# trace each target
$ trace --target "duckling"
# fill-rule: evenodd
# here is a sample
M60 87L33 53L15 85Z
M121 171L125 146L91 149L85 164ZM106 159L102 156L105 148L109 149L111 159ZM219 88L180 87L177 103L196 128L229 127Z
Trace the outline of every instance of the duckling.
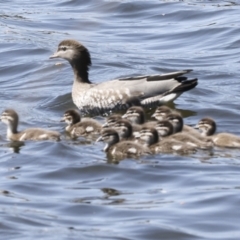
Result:
M172 123L167 120L160 120L162 121L158 121L155 127L155 128L157 131L160 137L164 137L169 136L173 134L174 134L174 129Z
M172 122L176 133L180 131L189 133L195 137L203 141L206 141L206 137L205 139L197 130L192 127L183 123L183 122L181 119L182 117L179 111L173 110L167 106L163 105L164 106L159 106L155 111L155 113L151 116L153 117L159 121L166 120L167 116L171 114L172 112L175 116L174 122L173 120ZM180 116L176 117L177 113ZM181 124L183 124L183 126L181 129Z
M113 114L109 116L106 120L106 121L102 126L102 128L113 127L116 123L118 120L122 119L122 116L119 114Z
M135 140L135 136L133 134L133 128L130 122L126 119L121 119L117 121L113 127L118 133L119 136L121 140Z
M7 139L11 141L24 141L29 140L33 141L50 140L59 141L60 139L60 133L55 131L46 130L41 128L31 128L24 130L20 132L17 130L18 126L19 117L16 111L12 109L7 109L2 112L2 113L0 117L0 120L7 125Z
M104 147L104 151L111 155L111 156L119 158L132 157L138 157L142 155L146 155L151 154L151 152L149 148L133 142L131 141L122 141L120 142L119 136L116 130L109 128L105 129L102 130L101 136L96 140L99 141L103 141L108 144Z
M81 120L81 117L78 111L76 110L70 109L72 110L67 110L64 114L63 118L61 120L62 122L66 122L68 124L66 128L64 129L73 137L86 136L95 135L99 135L101 131L102 127L100 123L93 119L89 118L82 118Z
M156 123L156 121L146 121L145 113L143 108L140 106L133 106L129 108L128 109L124 115L121 117L127 119L134 125L137 125L139 130L143 126L154 127ZM135 128L137 128L136 126Z
M216 122L212 119L207 117L200 120L196 127L199 128L202 133L203 136L206 136L213 141L214 145L221 147L226 147L239 148L240 146L240 137L236 135L229 133L222 133L214 134L216 131L217 125L216 127Z
M170 114L168 114L166 119L170 121L172 124L174 128L174 131L175 133L179 132L183 132L187 134L189 134L194 137L202 141L208 141L208 139L207 139L203 136L194 128L190 126L184 124L184 122L182 116L177 112L173 112Z
M211 140L209 139L204 138L204 142L200 139L199 139L198 135L194 135L191 131L191 133L185 132L182 131L183 127L183 119L179 114L175 113L172 113L167 116L167 120L171 123L172 123L174 130L174 134L170 135L168 138L174 139L180 141L182 141L192 146L197 147L203 149L208 149L213 147L213 144Z
M168 115L173 112L173 110L167 106L163 105L158 107L157 107L154 113L151 117L154 118L159 121L165 120L167 116Z
M141 124L145 123L145 114L143 108L139 106L133 106L129 108L128 109L124 115L121 117L127 119L133 123L133 124L137 124L141 125Z
M140 141L145 145L143 146L148 146L152 151L154 153L172 153L187 154L196 152L196 148L193 146L189 145L184 142L179 141L175 139L165 138L159 139L159 136L157 130L153 128L149 127L145 127L140 131L140 135L139 137Z

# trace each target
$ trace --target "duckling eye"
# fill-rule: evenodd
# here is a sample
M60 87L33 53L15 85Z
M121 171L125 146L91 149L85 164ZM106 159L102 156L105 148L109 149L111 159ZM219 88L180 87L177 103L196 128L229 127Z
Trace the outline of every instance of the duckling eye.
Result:
M66 51L67 49L67 47L62 47L60 48L62 51Z

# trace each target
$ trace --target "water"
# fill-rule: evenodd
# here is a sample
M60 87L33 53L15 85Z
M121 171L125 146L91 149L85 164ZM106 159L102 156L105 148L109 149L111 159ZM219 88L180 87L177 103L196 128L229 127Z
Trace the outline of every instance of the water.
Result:
M81 41L90 50L93 64L90 73L91 80L97 82L132 75L164 73L181 69L195 69L189 76L200 78L197 88L183 95L175 101L175 108L181 110L187 123L194 124L202 117L210 116L216 119L219 131L227 131L240 135L239 122L239 62L239 13L240 7L238 1L168 1L164 0L134 1L109 0L87 1L46 1L11 0L1 3L0 18L0 49L1 102L0 111L11 107L18 111L21 121L20 128L37 126L54 129L63 132L63 126L59 121L64 111L73 106L70 95L73 76L71 69L67 62L47 59L56 49L59 42L64 39L71 38ZM90 143L84 140L74 141L67 139L57 143L47 142L28 142L19 148L13 148L5 139L6 130L5 125L0 124L0 220L1 239L163 239L239 239L240 201L239 160L240 150L217 149L212 152L200 152L195 155L186 156L170 155L159 155L144 157L138 160L128 159L116 164L107 159L103 151L102 143Z

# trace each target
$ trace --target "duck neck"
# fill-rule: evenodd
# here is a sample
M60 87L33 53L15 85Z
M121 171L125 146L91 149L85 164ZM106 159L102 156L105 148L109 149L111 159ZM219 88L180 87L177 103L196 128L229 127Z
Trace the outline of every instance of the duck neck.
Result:
M115 136L114 137L111 141L107 142L107 143L104 148L104 151L107 152L109 151L110 147L111 147L120 141L119 136L117 135Z
M144 124L145 122L145 116L142 112L142 114L140 114L138 121L137 125L138 124Z
M150 145L151 145L155 144L159 142L159 136L157 132L158 131L154 131L152 136Z
M210 136L214 134L216 131L216 127L214 126L212 126L208 128L205 133L206 136Z
M107 143L104 148L104 151L107 152L108 152L108 151L110 147L111 146Z
M85 63L78 59L78 60L73 61L70 63L73 69L74 75L75 82L76 81L80 83L86 83L91 84L90 79L89 81L89 76L88 72L89 68Z
M183 127L183 120L181 119L180 118L178 123L173 123L174 133L177 133L182 131Z
M9 123L7 129L7 138L10 139L12 135L18 133L17 128L17 124Z

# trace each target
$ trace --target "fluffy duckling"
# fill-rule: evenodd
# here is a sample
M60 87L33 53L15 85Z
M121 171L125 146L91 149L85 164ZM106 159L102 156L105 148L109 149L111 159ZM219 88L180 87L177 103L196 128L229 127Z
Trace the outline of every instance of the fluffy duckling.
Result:
M175 115L175 117L174 121L172 121L174 128L175 132L180 132L178 131L186 132L203 141L207 140L197 131L192 127L185 124L183 124L183 120L179 119L182 118L181 114L175 110L172 109L167 106L163 105L164 106L159 106L155 111L155 113L151 116L153 117L159 121L166 120L169 114L178 114L179 116L177 119ZM181 126L182 124L182 128Z
M119 114L113 114L109 116L106 120L106 121L102 126L103 128L112 127L115 125L118 120L122 119L122 116Z
M211 140L209 139L204 138L204 141L198 138L198 134L196 138L193 133L187 132L186 131L184 132L182 131L183 127L183 120L181 116L179 114L175 113L172 113L167 116L167 120L171 123L172 123L174 130L174 134L168 137L169 138L184 142L192 146L197 147L203 149L207 149L212 148L213 144Z
M126 119L121 119L117 121L113 127L118 133L118 134L120 138L120 140L135 140L135 136L133 134L133 128L130 122Z
M146 146L147 146L151 149L153 153L172 153L187 154L196 152L196 148L193 146L189 145L184 142L179 141L175 139L165 138L159 140L159 136L157 130L153 128L145 127L140 131L140 134L139 138L141 142L142 143Z
M200 120L196 127L199 128L202 133L202 135L209 138L213 141L214 145L221 147L226 147L239 148L240 146L240 137L236 135L229 133L221 133L215 134L217 126L216 127L216 123L213 119L209 118L204 118Z
M102 130L101 136L96 140L99 141L104 141L106 144L105 148L104 146L104 151L111 155L111 156L119 158L132 157L138 157L142 155L146 155L151 153L150 149L137 143L135 143L131 141L122 141L120 142L119 136L116 130L109 128Z
M158 121L155 127L155 128L157 131L160 137L166 137L171 135L174 134L174 129L172 123L167 120L160 120L162 121Z
M52 131L39 128L31 128L24 130L20 132L17 130L18 126L19 117L15 110L11 109L7 109L2 112L2 113L0 117L0 120L7 125L7 139L13 141L27 141L25 140L37 141L50 140L59 141L60 139L60 133L56 132L57 131Z
M173 110L167 106L163 105L158 107L157 107L154 113L151 117L156 119L157 121L161 121L166 119L167 115L168 115L173 112Z
M144 109L142 107L138 106L133 106L129 108L128 109L124 115L121 117L127 119L133 123L134 124L141 124L145 123L145 116Z
M145 113L143 108L140 106L133 106L129 108L128 109L124 115L123 114L122 118L127 119L132 123L135 130L135 131L140 130L143 126L154 127L156 125L156 121L146 121Z
M89 118L82 118L77 110L67 110L64 114L63 118L61 120L62 122L66 122L67 123L67 127L64 129L73 137L86 136L95 135L99 135L101 131L102 127L100 123L93 119Z
M182 132L190 135L199 140L204 142L209 141L207 138L202 135L194 128L184 124L183 119L180 113L176 112L171 112L173 113L168 114L166 118L168 120L172 123L174 130L175 133L180 132Z

